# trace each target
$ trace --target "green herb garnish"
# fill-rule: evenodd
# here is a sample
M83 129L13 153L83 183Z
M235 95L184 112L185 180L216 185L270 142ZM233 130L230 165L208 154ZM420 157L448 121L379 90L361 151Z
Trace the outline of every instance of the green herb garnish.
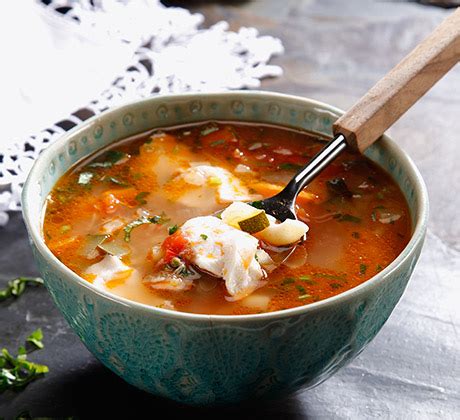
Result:
M290 163L282 163L278 165L278 169L292 171L296 171L300 170L303 166L301 165Z
M248 204L258 209L263 209L262 202L261 200L259 200L249 203Z
M352 232L352 237L358 239L360 238L360 236L359 232Z
M305 294L306 294L306 289L304 287L300 285L296 285L296 289L300 292L298 293Z
M26 340L26 342L33 344L37 349L42 349L44 346L42 341L43 339L43 334L41 329L39 328L28 336Z
M43 285L43 279L36 277L19 277L9 281L5 289L0 290L0 301L4 300L10 297L17 297L21 295L25 290L27 285Z
M205 136L219 130L220 129L216 126L211 126L204 128L200 133L201 136Z
M63 235L64 234L70 231L71 230L71 226L69 225L63 225L62 227L61 225L60 231Z
M220 139L210 143L210 147L215 147L220 146L225 144L227 142L223 139Z
M355 223L357 224L361 222L361 218L348 214L337 214L333 217L336 219L338 219L339 222L348 222Z
M200 234L200 236L203 240L207 240L208 238L209 237L205 234Z
M169 264L172 268L177 268L181 266L183 264L181 259L177 257L173 257L175 258L172 258Z
M295 278L289 277L287 278L286 278L282 281L281 285L285 286L283 285L291 284L295 282Z
M364 275L365 274L367 269L367 265L365 264L360 264L360 268L359 269L360 275Z
M135 196L135 200L140 204L138 205L143 205L147 204L147 201L144 199L151 193L149 192L144 191L142 192L141 192Z
M163 214L159 216L148 217L144 216L129 223L123 228L124 234L124 240L129 243L131 236L132 230L137 227L146 224L163 224L170 220Z
M340 275L342 276L327 274L321 273L317 273L312 276L319 278L324 278L334 280L345 281L345 275Z
M110 150L104 154L104 160L99 162L93 162L87 165L88 167L97 168L109 168L116 164L117 162L126 157L127 157L127 154L123 152L114 150Z
M101 180L108 182L110 182L116 185L123 187L127 187L131 186L127 183L117 178L112 176L107 176L109 177L103 177Z
M89 172L83 172L79 174L78 180L78 184L83 185L88 185L91 181L94 175L93 173Z
M312 285L316 284L316 282L310 278L312 277L308 275L303 275L298 278L303 282L308 283L306 284Z
M342 287L342 284L338 283L330 283L330 287L334 289L337 289Z
M168 231L169 235L173 235L178 229L178 225L174 225L170 227L169 226Z
M383 268L380 264L377 264L376 269L377 272L381 271Z
M16 357L12 356L6 348L2 348L0 355L0 393L1 393L7 390L16 390L23 389L27 384L40 377L49 371L47 366L31 362L27 360L27 356L28 352L24 346L20 346ZM27 342L32 343L36 348L30 351L29 353L37 348L42 349L43 345L42 341L43 335L40 329L38 329L31 334L27 339Z

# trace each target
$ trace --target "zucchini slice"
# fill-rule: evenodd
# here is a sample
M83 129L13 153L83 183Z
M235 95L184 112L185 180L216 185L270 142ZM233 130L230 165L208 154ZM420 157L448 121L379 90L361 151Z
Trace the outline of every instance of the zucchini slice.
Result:
M249 217L239 221L238 220L238 224L241 230L246 232L252 234L259 232L267 228L270 224L270 223L264 210L262 210Z

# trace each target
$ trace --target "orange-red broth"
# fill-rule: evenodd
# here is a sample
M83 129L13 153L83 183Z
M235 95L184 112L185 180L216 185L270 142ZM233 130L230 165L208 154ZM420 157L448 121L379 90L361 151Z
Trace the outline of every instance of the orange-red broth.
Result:
M141 279L153 271L151 248L168 237L168 230L192 217L209 214L226 206L213 204L204 199L199 207L185 210L174 201L188 184L174 185L166 182L177 173L177 169L192 162L204 162L227 169L237 175L252 192L268 197L280 190L300 166L304 164L324 145L324 141L306 133L271 126L212 123L176 128L142 135L116 144L111 149L93 156L69 170L58 182L47 200L43 231L47 246L68 267L89 281L94 280L84 273L89 266L101 260L106 253L92 244L90 238L101 233L101 226L121 217L126 221L107 240L124 250L123 262L140 272L140 277L135 282L125 275L108 282L107 287L113 293L138 302L185 312L212 314L246 314L274 311L304 305L327 298L359 285L391 263L408 242L411 229L408 207L400 189L386 173L367 158L347 151L336 160L298 198L298 216L310 226L308 237L287 263L268 275L268 283L249 297L237 302L227 301L224 281L204 274L189 291L163 291L150 289ZM150 215L162 215L162 224L143 224L133 229L127 242L125 226L128 222L137 219L143 209ZM234 173L238 164L249 166L251 173ZM154 165L158 173L151 171Z

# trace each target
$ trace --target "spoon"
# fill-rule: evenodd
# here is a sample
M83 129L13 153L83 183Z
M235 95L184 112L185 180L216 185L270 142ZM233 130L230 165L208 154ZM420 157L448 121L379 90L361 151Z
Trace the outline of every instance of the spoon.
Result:
M295 208L295 202L298 194L331 162L345 149L349 147L362 153L371 145L421 97L460 60L460 8L447 18L421 43L375 85L349 110L334 123L333 128L335 137L304 167L298 172L282 191L272 197L257 202L257 206L281 222L287 219L297 219Z

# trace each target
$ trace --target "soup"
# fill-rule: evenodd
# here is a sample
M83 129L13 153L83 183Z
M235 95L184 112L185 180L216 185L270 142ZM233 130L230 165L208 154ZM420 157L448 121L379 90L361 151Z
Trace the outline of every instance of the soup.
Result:
M282 226L257 209L257 201L280 191L300 167L307 163L324 145L325 140L306 133L278 127L235 123L209 122L202 124L158 130L127 139L95 154L74 166L57 183L46 201L43 233L47 246L62 263L95 286L131 300L158 307L191 313L240 315L276 311L308 304L339 294L362 283L390 264L408 243L411 231L409 210L401 191L389 175L364 156L346 151L316 178L299 196L296 203L299 222L294 228L300 233L308 230L305 240L298 244L287 260L276 259L279 244L265 233ZM234 223L227 220L236 211L248 214Z

